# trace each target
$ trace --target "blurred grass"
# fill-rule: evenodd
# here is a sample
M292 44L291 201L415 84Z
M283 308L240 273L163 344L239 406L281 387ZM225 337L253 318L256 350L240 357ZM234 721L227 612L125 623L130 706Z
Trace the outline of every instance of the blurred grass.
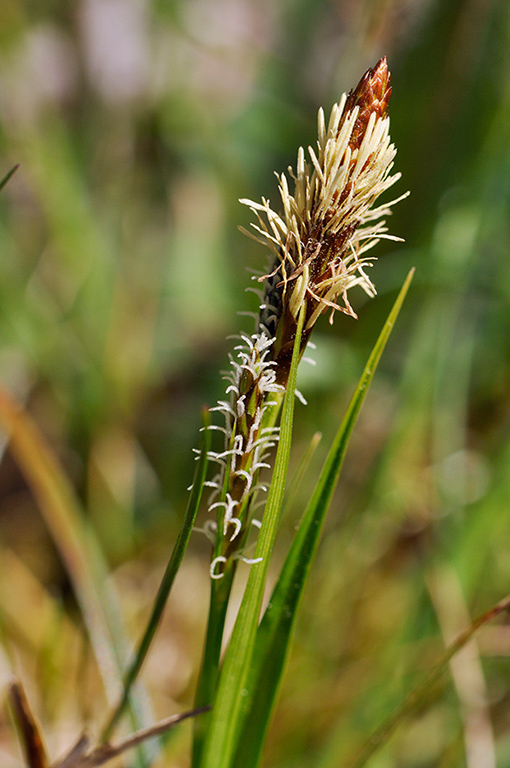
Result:
M510 353L510 11L507 0L399 0L348 2L197 0L143 3L109 0L39 3L4 0L0 7L0 177L19 161L20 169L0 195L0 380L21 400L63 462L107 554L136 641L184 512L202 403L213 403L224 389L217 370L225 367L229 335L250 324L234 312L254 308L245 268L265 265L261 250L235 230L248 219L236 198L277 197L272 172L295 162L296 146L314 141L316 109L330 104L384 53L393 72L392 135L398 147L396 166L413 195L394 209L390 230L406 238L406 245L381 244L372 274L380 295L368 304L357 295L358 323L344 318L318 329L318 366L300 375L309 406L296 408L295 466L314 432L323 431L327 445L407 269L417 266L414 284L360 419L304 604L290 669L269 741L268 766L336 766L352 758L360 743L400 701L410 679L441 651L444 627L436 612L450 581L436 576L452 568L459 616L479 614L509 591ZM54 751L68 744L86 721L98 722L105 710L67 579L32 498L5 445L0 470L0 592L14 584L23 622L13 613L12 594L0 600L0 682L14 671L23 675ZM199 661L208 591L207 546L196 536L144 676L160 716L190 704ZM467 720L454 684L446 678L425 713L396 735L371 766L464 765ZM510 762L507 626L502 624L480 635L479 646L500 766ZM2 711L0 729L2 766L20 765ZM284 548L310 487L306 476L280 539ZM184 765L187 742L173 742L171 765ZM73 701L62 681L83 680L83 696ZM325 457L319 445L308 476Z

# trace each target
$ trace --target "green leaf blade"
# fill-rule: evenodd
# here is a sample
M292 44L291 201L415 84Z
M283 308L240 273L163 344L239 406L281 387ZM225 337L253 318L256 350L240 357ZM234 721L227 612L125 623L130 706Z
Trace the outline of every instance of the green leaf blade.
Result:
M373 349L327 457L316 487L296 534L258 631L250 676L248 683L243 726L234 764L249 768L254 768L259 764L266 733L282 679L299 605L317 546L326 513L338 480L350 437L385 346L401 308L413 276L413 269L408 275Z
M203 433L202 444L185 515L175 544L168 562L154 602L153 609L135 655L128 669L125 677L122 696L119 703L115 709L103 731L102 740L108 741L116 724L123 713L131 695L132 688L137 678L158 627L172 587L187 548L198 510L204 486L208 462L208 451L210 447L210 432L208 428L210 423L209 412L205 410L202 414Z
M246 685L254 649L267 574L269 557L273 547L280 511L282 504L289 461L294 408L294 398L301 337L306 308L304 304L299 315L287 389L283 405L279 440L271 483L262 524L258 539L255 558L263 558L252 565L248 580L224 662L203 753L202 768L228 768L236 765L235 751L244 713L244 700L246 693Z

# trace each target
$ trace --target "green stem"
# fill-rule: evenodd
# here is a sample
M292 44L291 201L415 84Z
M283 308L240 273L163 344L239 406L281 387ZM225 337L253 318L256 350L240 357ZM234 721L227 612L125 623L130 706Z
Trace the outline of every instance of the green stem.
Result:
M211 588L208 620L204 652L195 700L195 707L206 706L214 700L219 674L221 651L225 620L233 582L236 571L237 562L231 559L226 565L224 574L222 579L216 580L211 579ZM199 768L210 717L207 713L194 721L194 730L192 768ZM267 409L262 422L261 429L275 427L283 400L283 393L271 393L270 398L275 401L275 405ZM223 543L221 537L219 545L217 539L213 554L213 558L221 553L221 547Z
M287 392L283 406L280 438L274 465L273 475L255 556L262 559L252 566L223 666L203 751L202 768L228 768L231 764L241 724L244 689L250 668L264 591L270 554L274 543L284 491L289 460L294 406L294 394L300 347L300 342L306 308L303 303L296 332Z
M219 676L220 659L225 620L237 562L231 559L226 566L223 578L218 580L211 579L211 585L209 613L203 659L197 689L194 706L199 707L207 705L213 702ZM198 768L201 762L204 744L210 717L208 713L194 720L194 727L192 761L192 768Z

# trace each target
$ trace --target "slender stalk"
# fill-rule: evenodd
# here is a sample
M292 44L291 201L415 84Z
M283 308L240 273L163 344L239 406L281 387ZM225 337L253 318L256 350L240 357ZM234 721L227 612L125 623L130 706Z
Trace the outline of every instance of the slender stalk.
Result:
M122 665L126 656L127 634L117 598L113 589L100 546L80 506L74 490L55 455L34 423L16 400L5 389L0 389L0 423L9 435L11 450L32 491L47 526L64 562L79 604L103 682L107 699L113 702L119 691ZM136 729L146 724L148 705L138 694L130 703L131 722ZM140 748L136 759L139 766L148 766L152 757L145 746Z
M220 669L220 661L225 621L232 587L237 568L238 560L231 558L227 562L221 579L211 579L211 587L208 619L204 651L195 700L195 706L199 707L210 704L214 700ZM210 715L206 715L194 721L194 730L192 766L196 768L200 765L204 742L207 731ZM280 411L283 398L282 393L274 393L270 396L275 400L275 406L265 411L261 427L262 430L273 430ZM221 537L216 537L213 553L213 560L219 556L222 550L223 544ZM247 516L250 511L248 507Z
M278 693L302 596L317 548L324 522L340 473L350 437L387 341L395 323L410 285L414 269L408 275L368 360L331 447L311 499L300 523L259 627L252 665L244 699L243 729L236 755L236 764L249 768L255 768L259 763L265 736Z
M103 587L106 568L98 544L89 528L73 489L57 458L35 424L14 397L4 389L0 389L0 424L9 436L11 451L26 479L38 504L43 517L64 562L79 603L103 681L107 697L113 697L119 686L119 667L123 658L125 638L120 639L115 632L121 628L116 624L117 614L110 592Z
M195 707L203 706L207 702L211 703L214 699L220 672L220 660L225 621L232 586L237 564L238 563L232 560L226 566L223 579L219 580L211 580L210 605L203 659L195 700ZM194 721L193 737L192 768L199 768L202 758L204 744L211 715L207 714Z
M283 404L281 433L274 465L274 469L263 521L258 540L255 555L257 562L252 566L223 666L205 745L202 763L203 768L227 768L233 756L241 723L242 707L244 687L249 673L264 592L270 553L273 547L284 492L290 454L296 377L300 351L301 336L306 312L306 303L303 303L298 320L286 395Z
M203 714L208 708L202 707L168 717L147 728L138 731L130 735L117 744L101 744L93 749L89 749L89 739L84 733L67 755L52 766L52 768L96 768L116 758L125 752L134 748L150 739L167 732L183 721Z
M479 617L465 630L455 640L447 649L436 666L423 676L422 680L410 691L402 703L394 712L372 735L364 745L361 751L349 768L363 768L371 757L385 744L402 721L416 710L432 688L438 682L451 660L470 640L477 631L500 614L510 609L510 595L508 595Z
M28 768L48 768L49 762L39 726L29 706L27 698L22 684L18 681L13 681L9 687L9 699L19 733L20 740L25 756Z
M0 181L0 190L4 189L3 188L8 182L14 174L18 169L19 168L19 164L17 164L11 168L3 177Z
M128 702L132 688L146 657L160 622L171 588L187 547L201 499L207 467L207 453L210 445L209 418L209 412L204 410L202 416L203 426L201 451L184 519L177 539L163 576L146 629L141 639L136 653L125 677L122 697L103 730L101 739L105 742L109 740L114 728L124 711Z

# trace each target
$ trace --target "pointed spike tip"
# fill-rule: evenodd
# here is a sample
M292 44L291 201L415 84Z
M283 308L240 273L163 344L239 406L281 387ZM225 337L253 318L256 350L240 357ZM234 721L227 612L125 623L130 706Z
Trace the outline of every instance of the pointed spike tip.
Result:
M355 149L359 148L371 115L374 112L378 118L384 117L387 112L392 89L390 85L391 75L387 65L386 57L382 57L374 67L367 70L356 87L348 95L343 114L345 116L358 106L359 111L351 137L351 147Z

